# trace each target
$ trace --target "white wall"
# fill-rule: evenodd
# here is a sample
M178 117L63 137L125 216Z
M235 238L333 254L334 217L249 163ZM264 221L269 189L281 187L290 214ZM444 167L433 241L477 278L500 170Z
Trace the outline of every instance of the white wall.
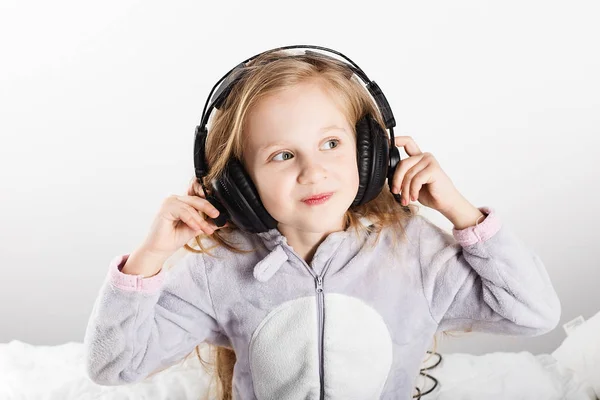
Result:
M589 318L600 309L598 245L600 163L597 153L600 142L600 45L599 4L594 1L504 1L400 2L392 12L388 2L303 2L296 7L277 2L125 1L2 1L0 8L1 61L0 66L0 343L16 339L35 344L53 344L82 340L88 316L112 257L133 250L144 237L163 198L172 193L183 193L193 173L193 133L210 88L225 72L244 59L263 50L287 44L317 44L340 50L354 60L382 87L396 114L397 134L413 136L423 151L432 152L463 194L476 206L494 206L502 217L543 259L563 304L562 324L554 331L538 338L517 338L476 334L443 342L440 350L479 353L490 351L550 352L565 338L561 325L579 315ZM424 210L437 224L450 230L450 223L434 210Z

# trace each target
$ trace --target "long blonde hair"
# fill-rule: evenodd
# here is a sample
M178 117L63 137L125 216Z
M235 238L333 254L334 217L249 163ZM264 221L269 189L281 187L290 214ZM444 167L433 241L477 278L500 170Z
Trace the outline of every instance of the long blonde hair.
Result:
M248 64L248 71L232 89L223 106L212 114L206 146L206 160L210 168L204 182L205 187L210 191L210 182L221 175L229 158L235 158L243 162L243 151L245 140L244 131L246 119L251 109L262 99L277 92L308 81L318 82L331 96L346 116L352 128L367 112L371 114L381 126L385 126L381 115L375 103L365 88L348 67L343 63L308 54L304 55L292 54L282 51L263 54ZM394 245L406 239L404 228L409 219L419 213L416 205L400 206L393 197L390 191L384 188L374 199L365 204L351 207L344 215L345 227L359 234L364 230L377 234L377 241L384 226L394 226L393 232L401 232L402 238L395 236ZM218 398L224 400L232 398L232 385L233 369L236 359L234 351L228 348L209 345L211 362L203 360L196 346L196 353L202 364L216 373ZM212 241L234 252L240 253L247 252L237 248L227 240L227 235L238 228L229 220L229 226L215 231L211 236ZM201 239L205 236L201 235L194 239L199 248L184 245L190 252L210 254L209 249L216 247L204 248ZM374 224L368 228L359 221L364 216ZM434 349L437 343L434 336Z

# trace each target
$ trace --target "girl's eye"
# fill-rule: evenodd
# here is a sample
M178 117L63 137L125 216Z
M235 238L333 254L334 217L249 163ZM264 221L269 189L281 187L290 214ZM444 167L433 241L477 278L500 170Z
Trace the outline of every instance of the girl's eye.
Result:
M283 161L288 159L291 157L285 158L284 159L284 160L279 159L279 160L276 159L279 155L290 154L292 153L286 151L282 151L282 152L276 154L272 159L272 160L277 161ZM331 142L335 142L336 144L335 146L331 147L329 147L330 149L338 146L340 141L337 139L331 139L327 141L326 144Z
M283 151L285 152L281 152L275 155L272 159L272 160L279 161L284 161L282 160L277 160L276 157L280 156L278 155L288 154L292 154L289 152ZM284 159L288 159L290 158L286 158Z
M337 139L330 139L332 140L328 140L326 143L334 142L337 144L333 147L337 147L338 143L339 145L339 140Z

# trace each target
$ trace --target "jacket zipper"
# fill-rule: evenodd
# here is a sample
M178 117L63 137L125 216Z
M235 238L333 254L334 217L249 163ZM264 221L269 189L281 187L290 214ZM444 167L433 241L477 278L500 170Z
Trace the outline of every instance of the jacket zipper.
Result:
M318 342L319 364L320 390L320 400L324 400L324 353L323 349L324 329L324 315L325 311L324 306L323 279L337 250L340 246L338 247L327 263L320 275L315 274L313 270L308 265L305 260L297 256L311 275L312 275L315 281L315 287L317 299L318 325Z
M320 388L320 399L323 400L324 398L324 359L323 355L324 323L324 305L323 282L323 276L325 272L325 268L322 274L317 276L316 281L316 288L318 304L318 337L319 359Z

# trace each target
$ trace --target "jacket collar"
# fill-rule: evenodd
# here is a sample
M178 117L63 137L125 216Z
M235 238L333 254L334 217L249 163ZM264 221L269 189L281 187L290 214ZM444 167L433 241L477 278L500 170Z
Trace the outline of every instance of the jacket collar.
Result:
M292 247L288 244L287 239L276 227L265 232L257 233L267 249L271 252L257 263L253 270L253 274L256 279L262 282L268 281L295 253ZM311 264L315 265L319 265L329 258L341 242L354 233L347 228L346 230L333 232L329 234L319 246L316 251ZM359 220L364 226L368 226L372 224L370 220L364 217Z

